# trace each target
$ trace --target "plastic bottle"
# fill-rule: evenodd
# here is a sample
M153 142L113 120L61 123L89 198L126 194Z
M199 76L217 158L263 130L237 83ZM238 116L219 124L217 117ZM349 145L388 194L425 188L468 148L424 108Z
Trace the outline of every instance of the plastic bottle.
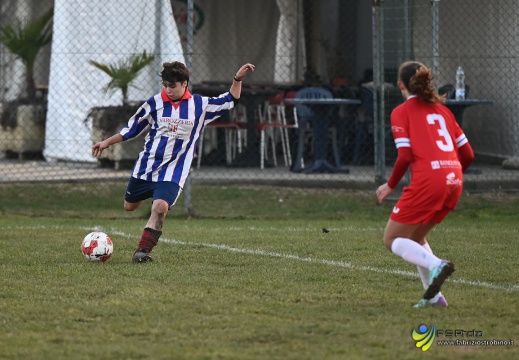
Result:
M464 71L460 65L457 69L456 74L456 82L455 99L458 100L464 100L465 98L465 76Z

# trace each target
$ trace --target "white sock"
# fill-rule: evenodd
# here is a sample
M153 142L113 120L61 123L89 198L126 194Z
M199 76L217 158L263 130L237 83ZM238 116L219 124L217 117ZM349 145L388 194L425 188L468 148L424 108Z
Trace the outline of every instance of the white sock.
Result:
M428 288L429 284L430 270L424 267L418 266L417 267L423 286L425 291ZM430 303L435 303L442 296L443 296L441 292L439 292L434 298L430 299ZM427 242L425 244L421 246L432 254L432 250Z
M429 284L430 271L426 268L421 266L417 266L418 271L424 288L425 290L428 288ZM429 252L432 253L432 251L428 243L425 243L425 245L420 245Z
M430 246L427 241L424 245L421 245L421 246L431 253L433 253L431 248L430 247Z
M391 248L392 252L397 255L401 257L406 261L414 264L418 266L426 268L430 270L437 266L441 264L441 259L438 258L415 241L409 239L398 237L393 242Z

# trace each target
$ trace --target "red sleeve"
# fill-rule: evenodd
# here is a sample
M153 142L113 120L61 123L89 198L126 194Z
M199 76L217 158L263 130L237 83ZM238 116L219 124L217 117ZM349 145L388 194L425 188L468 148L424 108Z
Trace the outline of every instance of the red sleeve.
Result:
M387 183L390 188L393 189L395 188L404 175L412 161L412 152L410 147L399 147L398 150L398 155L391 175Z
M470 144L468 142L461 146L458 150L458 156L460 163L461 163L463 172L470 166L473 161L475 156L474 155L473 150Z

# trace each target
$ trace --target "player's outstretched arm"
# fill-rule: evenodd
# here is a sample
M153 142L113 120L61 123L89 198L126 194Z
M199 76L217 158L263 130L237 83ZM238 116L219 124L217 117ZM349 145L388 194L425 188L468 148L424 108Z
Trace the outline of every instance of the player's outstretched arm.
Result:
M252 63L247 63L242 66L237 72L234 77L232 86L231 87L229 92L230 92L232 96L236 99L239 99L241 95L242 83L241 84L242 79L246 76L248 72L253 72L255 69L255 65L251 64Z
M114 144L121 142L124 140L121 134L116 134L111 137L95 144L92 147L92 156L97 157L101 156L103 150Z

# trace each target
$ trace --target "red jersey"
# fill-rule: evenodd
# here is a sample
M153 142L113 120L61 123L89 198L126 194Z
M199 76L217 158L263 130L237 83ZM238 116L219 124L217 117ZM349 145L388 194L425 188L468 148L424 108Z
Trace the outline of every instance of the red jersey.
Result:
M455 209L462 187L463 182L462 167L458 158L458 148L469 142L450 111L445 105L439 103L433 104L427 103L415 96L411 96L402 104L393 110L391 117L392 132L397 148L410 147L412 154L411 167L411 184L406 188L396 207L403 208L411 208L416 211L435 210L440 210L445 207Z

